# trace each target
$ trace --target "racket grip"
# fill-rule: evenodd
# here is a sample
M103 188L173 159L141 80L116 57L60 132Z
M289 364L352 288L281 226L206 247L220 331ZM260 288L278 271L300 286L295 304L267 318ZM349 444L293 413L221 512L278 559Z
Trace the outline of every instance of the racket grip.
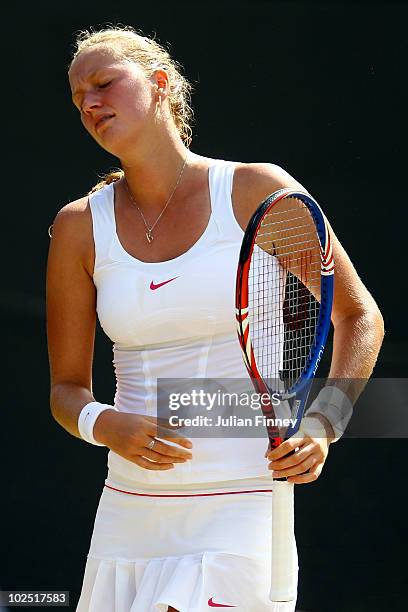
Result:
M295 600L297 595L297 557L294 533L294 484L283 480L274 480L272 498L272 535L271 558L271 577L270 600L274 602L285 602Z

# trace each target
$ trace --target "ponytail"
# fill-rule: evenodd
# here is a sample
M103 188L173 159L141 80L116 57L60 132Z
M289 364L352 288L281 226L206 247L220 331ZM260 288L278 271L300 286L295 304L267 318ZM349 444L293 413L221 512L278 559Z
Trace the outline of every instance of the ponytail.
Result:
M89 195L99 190L108 185L121 179L124 175L123 170L117 169L110 172L102 176L100 181L88 192L88 196Z

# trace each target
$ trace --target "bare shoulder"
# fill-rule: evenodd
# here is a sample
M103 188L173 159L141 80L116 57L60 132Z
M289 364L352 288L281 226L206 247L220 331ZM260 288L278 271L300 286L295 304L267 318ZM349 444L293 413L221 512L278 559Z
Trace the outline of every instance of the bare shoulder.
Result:
M60 209L55 218L52 227L52 236L51 241L52 245L61 255L66 254L77 255L90 275L92 276L94 261L94 249L92 225L92 217L90 209L88 196L84 196L67 204Z
M233 191L232 196L234 212L238 222L243 229L245 229L249 220L256 209L263 200L272 193L279 189L288 187L298 189L306 189L297 180L281 167L275 164L267 163L248 163L246 164L238 164L234 173Z
M78 225L85 224L91 220L91 216L88 197L84 196L63 206L58 212L55 218L53 226L53 230L59 228L66 228Z

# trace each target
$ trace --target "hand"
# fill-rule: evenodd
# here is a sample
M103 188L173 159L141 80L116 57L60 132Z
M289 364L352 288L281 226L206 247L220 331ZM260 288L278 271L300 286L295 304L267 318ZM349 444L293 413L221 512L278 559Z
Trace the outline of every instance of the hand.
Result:
M168 425L164 425L155 417L118 412L113 410L106 410L100 414L94 425L94 435L95 439L126 459L146 469L153 470L166 470L174 468L174 463L184 463L193 457L187 449L193 448L190 440L176 434L178 433ZM157 439L152 450L146 448L153 439ZM180 448L166 444L163 440L168 440L179 445ZM160 441L155 437L160 435Z
M273 470L272 474L274 478L287 478L288 481L296 484L303 484L315 481L319 477L328 454L328 450L331 438L329 429L329 435L325 436L321 434L317 436L313 435L313 427L298 432L275 449L267 451L265 455L270 461L268 469ZM316 431L322 431L322 426L316 428ZM322 423L321 419L318 419L320 425ZM311 422L314 417L310 417Z

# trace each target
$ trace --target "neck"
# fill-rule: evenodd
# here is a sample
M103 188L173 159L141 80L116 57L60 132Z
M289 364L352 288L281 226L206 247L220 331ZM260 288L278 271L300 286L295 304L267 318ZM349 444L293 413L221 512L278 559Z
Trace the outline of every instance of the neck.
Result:
M134 200L141 209L159 213L165 205L175 186L189 152L178 137L175 142L159 143L144 152L143 159L137 158L129 159L122 163L128 188ZM186 173L188 165L188 158L184 168L183 176ZM179 191L182 181L183 175L176 191Z

